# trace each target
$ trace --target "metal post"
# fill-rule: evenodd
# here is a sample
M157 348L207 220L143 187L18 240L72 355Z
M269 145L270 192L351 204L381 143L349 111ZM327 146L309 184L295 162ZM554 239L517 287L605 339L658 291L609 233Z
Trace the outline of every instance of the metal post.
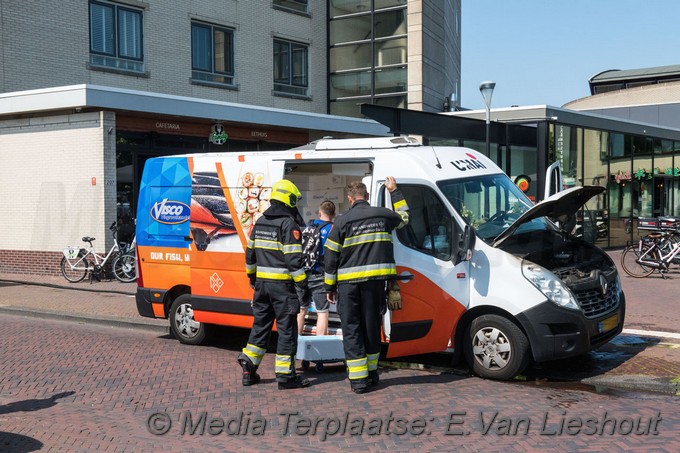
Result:
M495 83L490 81L485 81L480 84L479 89L481 93L485 103L486 107L486 153L487 157L490 157L490 108L493 91L495 87Z

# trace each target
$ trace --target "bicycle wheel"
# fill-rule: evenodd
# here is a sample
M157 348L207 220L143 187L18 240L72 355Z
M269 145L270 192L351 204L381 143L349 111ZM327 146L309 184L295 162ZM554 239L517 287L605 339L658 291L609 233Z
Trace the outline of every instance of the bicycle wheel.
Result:
M84 258L79 258L78 260L74 260L73 267L67 258L64 256L61 261L60 267L62 273L66 280L72 283L76 283L82 281L86 277L88 270L90 266L88 261Z
M121 282L128 283L135 281L137 277L136 274L136 257L130 254L126 254L117 257L113 262L112 267L115 278Z
M643 265L637 262L640 256L648 252L651 246L643 244L641 252L638 250L638 246L629 246L624 249L621 256L621 265L624 271L631 277L640 278L647 277L655 271L655 268ZM648 259L657 259L657 250L653 250L645 257Z

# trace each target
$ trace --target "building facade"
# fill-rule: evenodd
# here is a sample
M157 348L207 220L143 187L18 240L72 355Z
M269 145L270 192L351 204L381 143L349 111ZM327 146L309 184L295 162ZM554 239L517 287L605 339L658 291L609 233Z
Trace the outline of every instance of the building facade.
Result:
M445 97L450 109L460 105L461 57L461 0L330 0L328 8L329 22L329 113L350 116L361 116L360 105L364 103L432 112L442 111Z
M130 222L134 213L142 166L148 157L195 152L227 152L286 149L329 135L337 137L387 134L386 128L370 120L328 115L327 74L327 2L299 0L204 0L184 2L121 0L73 0L58 3L40 0L34 2L0 1L0 177L4 184L0 189L6 214L0 222L0 272L57 274L61 251L68 245L80 245L82 236L95 236L97 250L104 253L114 242L107 228L113 222Z

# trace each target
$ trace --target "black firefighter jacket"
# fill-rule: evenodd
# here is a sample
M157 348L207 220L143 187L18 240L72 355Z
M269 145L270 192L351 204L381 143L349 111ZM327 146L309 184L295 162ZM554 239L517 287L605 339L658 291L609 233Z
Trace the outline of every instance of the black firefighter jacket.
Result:
M391 195L394 211L381 207L374 207L364 200L356 201L348 211L337 218L326 242L324 256L325 271L324 280L327 291L336 291L337 283L351 283L376 279L385 279L396 274L392 237L392 231L407 224L409 220L407 203L401 193L397 188Z
M307 284L305 271L302 258L301 231L292 210L280 204L273 202L258 220L254 226L249 237L246 250L246 272L252 284L256 279L282 282L293 280L297 286L304 288Z

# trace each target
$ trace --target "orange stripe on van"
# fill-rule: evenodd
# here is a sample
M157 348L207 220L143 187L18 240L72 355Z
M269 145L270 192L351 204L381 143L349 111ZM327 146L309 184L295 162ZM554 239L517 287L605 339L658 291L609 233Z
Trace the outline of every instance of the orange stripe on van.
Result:
M216 165L217 172L220 182L229 210L232 215L236 229L244 251L245 251L247 242L243 230L238 223L236 216L236 210L235 205L231 196L230 190L226 182L226 180L221 162L217 162Z
M244 162L245 160L245 156L243 155L239 155L238 157L238 161L240 162Z
M302 159L302 154L300 153L296 153L294 156L294 158L300 160L298 159Z

